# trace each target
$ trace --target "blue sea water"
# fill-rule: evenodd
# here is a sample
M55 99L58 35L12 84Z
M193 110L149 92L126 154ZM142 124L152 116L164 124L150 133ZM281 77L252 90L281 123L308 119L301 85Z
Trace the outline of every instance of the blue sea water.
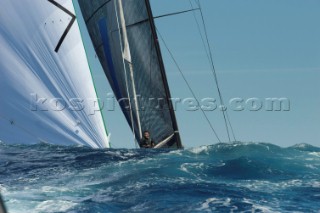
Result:
M320 149L306 144L302 144L287 148L265 143L235 143L233 144L219 144L175 151L161 150L94 150L84 147L66 147L42 144L36 145L12 145L0 144L0 189L4 198L9 213L58 212L81 213L90 212L320 212Z

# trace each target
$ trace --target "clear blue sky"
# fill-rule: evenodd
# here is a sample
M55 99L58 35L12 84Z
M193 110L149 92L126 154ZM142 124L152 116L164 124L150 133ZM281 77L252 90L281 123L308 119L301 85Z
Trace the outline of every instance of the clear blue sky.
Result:
M255 97L262 99L275 97L279 98L284 97L289 98L291 102L291 110L287 112L268 112L264 110L253 112L246 110L241 112L229 111L237 139L241 141L268 142L282 146L287 146L303 142L320 146L320 96L320 0L271 0L267 1L257 0L234 1L208 0L203 0L202 5L207 25L210 42L213 48L214 60L223 95L226 102L230 99L240 97L245 99ZM199 98L213 97L218 98L215 86L194 18L191 13L156 20L157 26L181 67L186 77ZM183 142L186 147L191 147L216 143L217 141L200 112L189 112L180 107L177 112L177 116ZM112 135L112 144L116 147L134 147L132 134L119 108L115 112L105 111L108 129ZM182 98L191 97L189 90L181 77L163 45L162 50L166 66L172 96ZM189 0L151 0L154 16L183 10L190 9ZM96 59L93 57L89 59L94 65L94 73L100 97L111 90ZM221 112L217 110L207 114L223 141L227 141ZM89 52L93 51L91 46ZM84 39L89 40L88 36Z

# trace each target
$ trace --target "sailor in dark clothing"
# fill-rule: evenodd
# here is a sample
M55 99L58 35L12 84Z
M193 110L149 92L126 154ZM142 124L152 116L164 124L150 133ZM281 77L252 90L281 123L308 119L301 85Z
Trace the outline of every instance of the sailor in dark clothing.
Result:
M143 137L140 142L140 147L143 148L153 148L155 145L154 141L151 139L149 131L145 131Z

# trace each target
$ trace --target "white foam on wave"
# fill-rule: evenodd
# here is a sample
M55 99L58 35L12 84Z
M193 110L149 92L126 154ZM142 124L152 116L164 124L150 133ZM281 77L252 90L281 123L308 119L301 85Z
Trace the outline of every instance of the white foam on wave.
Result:
M209 148L208 146L202 146L198 147L192 148L187 151L190 151L191 153L198 154L203 153L208 154Z
M300 143L302 144L297 144L293 147L300 148L306 148L308 145L304 143Z
M313 188L320 188L320 181L316 180L313 182L311 183L313 184L311 184Z
M135 152L129 151L131 152L125 152L123 155L126 157L132 157L137 155L137 153Z
M260 213L260 211L264 213L279 213L281 212L274 209L275 208L270 207L271 202L270 204L269 202L268 204L267 201L260 201L258 204L257 201L249 200L251 199L244 198L243 201L245 203L252 205L252 212L256 212L259 211ZM278 206L278 203L272 203L275 206L275 205ZM265 206L268 205L269 205L269 206ZM263 204L267 204L265 205Z
M69 210L77 205L76 203L70 201L56 200L47 200L49 201L44 201L37 205L35 209L35 212L44 212L49 213L60 212L64 212Z
M231 202L231 199L229 198L224 199L218 198L207 198L209 199L205 199L207 200L200 205L202 206L196 209L198 211L202 211L211 212L217 208L214 206L220 206L229 207Z
M275 192L280 190L284 190L293 187L300 187L306 184L301 180L295 179L291 179L293 180L288 180L276 182L274 182L263 180L250 180L240 181L236 183L230 184L230 186L243 187L244 187L251 190L252 191L263 192L267 191L270 193Z
M15 199L9 199L6 203L7 208L8 212L13 213L23 213L21 212L30 213L47 213L62 212L66 212L70 210L78 204L70 201L58 200L49 200L41 202L33 201L29 200Z
M110 156L113 156L118 157L122 159L127 159L127 156L124 156L121 151L117 150L106 150L105 153L106 154Z
M7 190L6 187L2 184L0 184L0 193L4 193L8 191Z
M317 169L317 167L311 164L306 164L305 166L308 168L313 169Z
M41 190L42 192L49 193L64 192L72 191L69 189L71 188L61 187L47 186L43 186Z
M8 199L7 195L5 198L6 198L5 206L6 206L8 212L13 213L31 212L35 212L33 210L33 202L27 202L29 203L23 202L21 202L21 199Z
M147 210L148 208L146 203L142 203L138 204L130 208L128 212L148 212Z
M269 207L256 204L255 203L252 207L252 212L256 212L258 210L263 212L264 213L280 213L280 211L276 211Z
M177 149L179 150L173 150L167 153L170 154L176 154L180 156L184 155L183 154L183 151L185 150L181 150ZM164 154L166 154L165 152Z
M310 152L309 155L316 156L316 157L320 157L320 152Z
M182 165L181 163L180 170L190 174L195 174L192 172L188 170L190 169L203 169L204 165L204 163L183 163Z

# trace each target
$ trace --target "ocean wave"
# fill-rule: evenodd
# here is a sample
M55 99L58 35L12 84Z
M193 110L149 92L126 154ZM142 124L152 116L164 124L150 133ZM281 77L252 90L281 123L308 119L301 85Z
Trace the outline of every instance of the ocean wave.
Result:
M87 147L66 147L47 144L25 145L16 145L0 144L0 187L10 212L86 212L182 212L241 212L288 212L292 211L303 212L315 212L320 209L319 201L320 189L319 185L320 163L318 148L307 145L298 145L286 148L266 143L239 143L219 144L181 150L138 150L116 149L95 150Z

